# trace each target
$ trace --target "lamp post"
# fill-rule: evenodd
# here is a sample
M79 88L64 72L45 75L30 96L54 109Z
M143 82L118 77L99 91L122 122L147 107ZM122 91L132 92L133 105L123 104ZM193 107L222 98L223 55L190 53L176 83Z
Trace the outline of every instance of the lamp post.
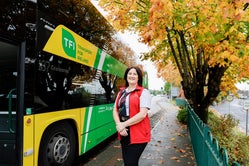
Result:
M249 104L249 100L244 100L244 108L246 111L246 134L247 136L248 126L248 116Z

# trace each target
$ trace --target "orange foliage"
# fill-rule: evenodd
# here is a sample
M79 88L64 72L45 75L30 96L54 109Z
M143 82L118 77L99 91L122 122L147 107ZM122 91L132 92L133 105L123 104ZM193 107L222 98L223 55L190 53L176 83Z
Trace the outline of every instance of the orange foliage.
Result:
M167 82L168 82L172 83L177 86L180 86L180 83L182 79L181 80L180 74L177 68L170 59L167 63L168 64L164 65L161 63L155 63L155 65L158 70L158 77L164 78L163 79Z
M244 6L249 0L224 1L216 0L186 0L182 1L164 0L100 0L100 5L110 13L108 18L112 25L118 30L131 29L137 31L140 35L143 42L148 44L155 49L151 54L147 54L146 58L153 59L158 69L158 75L167 80L178 82L178 77L173 77L177 72L176 65L171 64L174 60L170 61L168 60L173 54L167 41L167 35L175 35L180 32L184 33L185 40L188 45L192 47L192 53L189 59L192 61L194 67L196 67L195 59L199 49L202 49L204 53L203 57L203 61L207 61L210 68L216 65L223 66L229 66L229 69L227 70L220 86L221 90L229 90L234 91L235 87L234 84L243 78L249 78L248 56L249 54L249 27L247 23L249 22L249 13L248 9L244 10ZM176 47L176 43L173 41L173 47Z

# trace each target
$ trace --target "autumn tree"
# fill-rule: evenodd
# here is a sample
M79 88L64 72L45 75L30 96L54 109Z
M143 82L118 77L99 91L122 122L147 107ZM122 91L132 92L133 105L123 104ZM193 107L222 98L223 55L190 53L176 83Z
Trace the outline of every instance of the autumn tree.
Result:
M127 29L137 31L140 35L143 42L151 46L154 49L144 57L160 64L160 71L168 62L172 61L177 68L183 81L183 87L185 95L193 109L204 122L207 122L208 114L208 107L215 99L220 92L234 92L236 89L234 84L244 78L248 79L249 63L249 12L247 8L249 0L226 0L224 1L216 0L126 0L100 0L100 5L110 13L108 18L115 28L121 30Z
M117 37L113 39L111 45L112 49L113 50L108 53L115 57L120 61L128 66L136 65L137 61L134 50L131 49L127 44L122 41Z

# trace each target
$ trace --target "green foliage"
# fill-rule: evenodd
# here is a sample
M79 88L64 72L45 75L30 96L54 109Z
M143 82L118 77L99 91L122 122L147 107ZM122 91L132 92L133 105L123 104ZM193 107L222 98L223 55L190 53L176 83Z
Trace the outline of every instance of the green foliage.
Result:
M164 90L168 95L170 92L171 88L171 84L168 82L166 82L164 86Z
M177 117L178 121L184 124L187 124L188 116L188 112L186 108L183 108L179 110L178 113Z
M159 90L150 90L151 94L155 96L158 95L163 95L164 94L163 91Z
M249 143L249 137L247 136L243 133L239 131L238 130L238 120L237 120L231 115L230 114L219 117L212 112L209 112L209 116L208 123L210 127L212 133L214 138L215 137L218 141L221 147L225 147L228 153L230 162L232 161L236 161L242 165L246 165L249 166L249 151L248 147Z

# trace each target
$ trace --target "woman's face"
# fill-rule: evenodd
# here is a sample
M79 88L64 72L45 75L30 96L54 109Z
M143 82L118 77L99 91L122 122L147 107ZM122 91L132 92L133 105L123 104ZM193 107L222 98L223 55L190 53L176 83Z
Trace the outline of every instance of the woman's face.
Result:
M130 86L131 85L136 85L138 82L138 75L135 69L133 68L131 69L130 69L127 75L127 80Z

